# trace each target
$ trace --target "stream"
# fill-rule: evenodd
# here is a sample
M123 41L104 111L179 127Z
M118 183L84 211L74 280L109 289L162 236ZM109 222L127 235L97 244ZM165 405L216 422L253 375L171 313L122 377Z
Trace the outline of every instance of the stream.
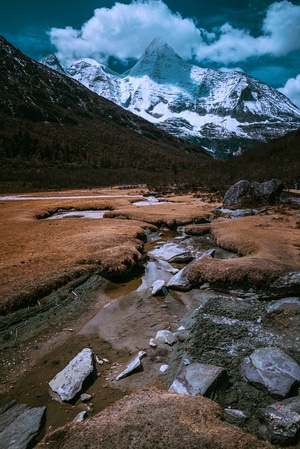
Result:
M148 233L145 248L148 257L143 266L138 267L130 278L112 282L95 274L83 281L75 281L73 285L49 297L39 314L33 310L27 317L24 326L32 332L31 347L22 338L22 326L18 325L18 334L13 332L15 324L8 328L6 340L0 331L2 349L11 348L8 359L5 355L1 361L9 371L6 390L1 399L2 405L13 399L33 407L47 406L46 421L41 437L52 430L71 421L84 409L89 417L102 410L127 394L144 386L158 383L163 388L168 388L184 364L196 361L226 367L230 380L229 388L219 396L218 401L223 408L231 408L245 411L247 419L242 426L245 431L256 434L258 426L257 408L265 406L273 401L267 392L259 390L241 379L240 364L255 348L263 346L276 346L284 350L288 348L290 354L296 357L300 350L299 327L299 314L271 315L269 310L276 301L258 300L254 291L214 291L205 286L185 292L166 289L153 296L152 287L155 280L162 280L167 284L168 280L190 260L210 249L215 249L215 258L224 259L238 256L218 247L210 234L196 237L186 235L183 227L174 232L163 228L159 233ZM61 370L85 347L91 348L100 364L96 363L96 375L84 385L82 391L90 394L92 398L89 403L83 403L78 396L70 403L61 403L51 398L48 383ZM181 336L174 346L165 344L154 348L149 344L159 330L169 330ZM145 351L147 355L142 361L142 370L118 381L117 377L140 351ZM30 353L33 363L18 381L13 382L13 374Z
M185 314L193 307L193 301L189 299L189 295L169 290L167 294L151 295L151 286L156 279L163 279L166 283L186 262L169 264L168 259L189 250L193 256L215 245L211 236L195 237L185 236L183 227L177 231L162 230L160 234L148 233L145 249L149 259L143 267L139 267L130 279L112 282L95 275L82 284L74 285L71 295L61 293L48 299L48 305L38 315L35 310L17 325L15 333L10 330L10 338L2 338L2 349L10 347L16 348L16 357L3 358L2 363L6 365L12 373L9 380L10 387L0 400L3 404L13 399L33 407L47 406L46 421L44 434L73 420L80 411L89 409L89 416L98 412L131 391L151 383L160 377L160 367L169 363L173 347L166 347L155 353L149 345L149 340L155 336L157 331L165 329L177 331ZM82 403L78 398L70 403L61 403L50 398L48 382L74 358L85 347L90 347L98 358L105 361L102 366L97 364L97 377L83 387L83 391L88 392L93 397L89 405ZM22 338L22 332L31 328L33 339L33 348L36 353L37 362L16 382L12 382L14 369L18 369L17 364L22 364L28 356L26 350L33 350ZM147 351L147 357L143 361L143 371L118 381L116 377L126 366L129 360L141 349ZM72 321L78 319L86 307L85 302L91 298L94 305L89 313L90 319L78 328ZM216 248L219 257L235 257L233 255ZM57 330L53 338L47 339L47 327ZM82 211L67 211L76 217L80 217ZM60 333L64 334L63 343L59 345ZM58 218L63 217L65 212L60 211Z

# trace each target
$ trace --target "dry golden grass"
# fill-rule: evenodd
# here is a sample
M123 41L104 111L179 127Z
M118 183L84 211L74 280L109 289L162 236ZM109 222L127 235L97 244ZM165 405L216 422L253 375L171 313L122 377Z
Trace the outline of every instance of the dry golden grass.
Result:
M119 275L128 273L141 256L143 233L145 227L166 225L170 227L191 223L197 217L212 218L211 208L220 204L207 196L202 202L190 195L180 196L170 195L165 198L167 203L142 207L136 206L133 202L141 199L142 190L128 190L105 189L97 191L53 192L35 194L42 200L10 201L0 200L0 224L1 228L0 247L0 314L33 304L43 297L76 277L94 272ZM190 272L190 278L194 284L204 281L217 282L245 282L255 286L267 283L283 273L294 270L299 270L299 218L293 210L284 214L270 209L269 214L238 219L224 219L214 220L210 226L212 233L220 246L239 253L242 257L238 259L220 261L207 258L194 264ZM46 216L60 208L93 209L109 209L105 219L76 219L42 220L35 218ZM203 232L203 225L189 227L191 233ZM110 197L92 198L93 195L110 195ZM89 198L79 199L75 195L85 195ZM59 195L73 197L69 199L60 199ZM58 199L49 199L54 196Z
M242 257L237 259L221 260L206 257L192 265L189 274L189 279L195 284L203 282L220 282L235 283L259 287L267 286L276 278L291 271L298 271L300 267L299 257L300 239L297 223L299 219L294 212L285 214L277 213L271 209L269 213L265 215L252 216L241 219L227 219L215 220L211 226L211 231L219 245L225 249L236 252Z
M199 201L191 195L184 195L181 197L171 195L164 198L165 203L159 204L155 204L144 207L140 207L133 204L132 206L119 208L109 212L105 215L108 217L115 217L122 216L129 219L139 220L152 223L158 226L165 225L171 228L175 228L178 226L185 225L191 222L198 217L210 218L212 216L211 209L220 203L209 200L207 201Z
M36 448L63 449L80 449L84 447L94 449L102 447L106 449L120 448L127 449L139 448L150 449L163 449L167 448L180 449L184 448L195 449L267 449L272 447L269 443L261 441L250 435L246 434L239 428L224 422L222 409L214 402L202 396L181 395L151 388L147 388L133 393L90 419L80 424L69 424L45 437Z
M122 274L130 270L141 256L143 229L147 224L133 221L102 219L76 219L40 220L35 216L43 216L60 208L97 209L104 209L130 204L131 198L117 198L110 199L67 199L28 201L0 201L0 224L1 228L0 247L0 299L0 313L4 313L33 303L73 278L97 270L112 274Z

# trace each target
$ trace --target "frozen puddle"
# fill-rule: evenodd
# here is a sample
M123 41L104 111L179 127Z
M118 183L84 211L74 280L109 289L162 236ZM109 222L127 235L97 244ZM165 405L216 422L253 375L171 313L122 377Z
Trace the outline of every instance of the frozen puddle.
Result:
M105 213L109 210L84 210L80 211L76 210L61 210L59 211L58 211L54 214L46 218L48 220L52 219L71 218L83 218L96 219L103 218Z

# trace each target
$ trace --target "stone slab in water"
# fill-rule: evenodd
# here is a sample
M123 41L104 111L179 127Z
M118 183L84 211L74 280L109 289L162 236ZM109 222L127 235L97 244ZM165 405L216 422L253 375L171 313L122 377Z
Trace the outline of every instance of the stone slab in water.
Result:
M300 381L300 367L295 360L290 357L278 348L274 347L257 348L250 356L245 358L241 366L241 370L242 374L247 381L259 387L266 388L270 394L276 397L284 398L288 397Z
M180 260L181 262L185 261L189 261L193 258L190 252L183 246L172 242L167 242L157 246L153 249L148 252L148 255L153 258L168 261L172 260L174 262Z
M25 404L19 404L12 400L10 403L6 404L0 408L0 445L1 449L26 449L35 443L36 438L40 432L44 424L45 419L46 407L36 407L32 408Z
M189 291L192 287L192 285L188 279L189 265L188 265L183 268L168 281L167 286L169 288L174 290L183 291Z
M88 376L94 371L94 367L93 354L91 348L84 348L76 357L71 360L69 364L52 379L49 383L49 385L52 391L57 394L61 401L71 401L75 397L77 393L81 391L83 383ZM56 398L55 394L53 398Z
M177 273L171 277L167 284L167 287L173 290L182 291L189 291L192 287L192 285L188 278L189 270L192 264L196 261L198 261L203 258L207 256L209 256L213 257L215 252L214 248L206 251L187 265L183 268Z

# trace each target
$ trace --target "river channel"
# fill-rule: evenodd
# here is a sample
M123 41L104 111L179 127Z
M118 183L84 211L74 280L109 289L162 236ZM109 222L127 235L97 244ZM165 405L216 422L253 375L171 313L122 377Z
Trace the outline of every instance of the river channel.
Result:
M189 237L184 234L184 228L180 228L176 232L165 229L158 234L148 233L145 249L147 256L142 266L138 267L131 277L117 282L112 282L95 275L81 283L74 284L71 291L61 293L50 298L48 307L44 308L40 314L33 313L16 326L10 325L10 338L2 346L4 356L2 360L11 373L6 381L6 391L0 400L3 404L13 399L32 407L47 406L45 429L42 435L73 420L79 412L86 410L90 416L98 412L133 390L157 381L161 378L162 366L168 365L172 357L173 347L167 345L155 350L149 345L150 339L155 337L159 330L179 331L184 316L196 306L193 295L167 290L155 296L151 292L153 282L158 279L166 281L188 262L173 257L188 252L194 257L215 246L217 257L223 258L236 256L217 248L211 236ZM96 364L96 373L82 389L93 397L88 404L83 404L77 396L72 403L61 403L51 397L48 382L61 370L85 347L89 347L101 362ZM115 380L117 376L141 349L148 354L143 360L143 370L119 381ZM31 366L15 383L14 378L14 370L20 370L27 359L31 357ZM24 328L32 334L30 343L21 335ZM203 298L208 294L204 289L201 293ZM169 264L170 257L177 262Z

